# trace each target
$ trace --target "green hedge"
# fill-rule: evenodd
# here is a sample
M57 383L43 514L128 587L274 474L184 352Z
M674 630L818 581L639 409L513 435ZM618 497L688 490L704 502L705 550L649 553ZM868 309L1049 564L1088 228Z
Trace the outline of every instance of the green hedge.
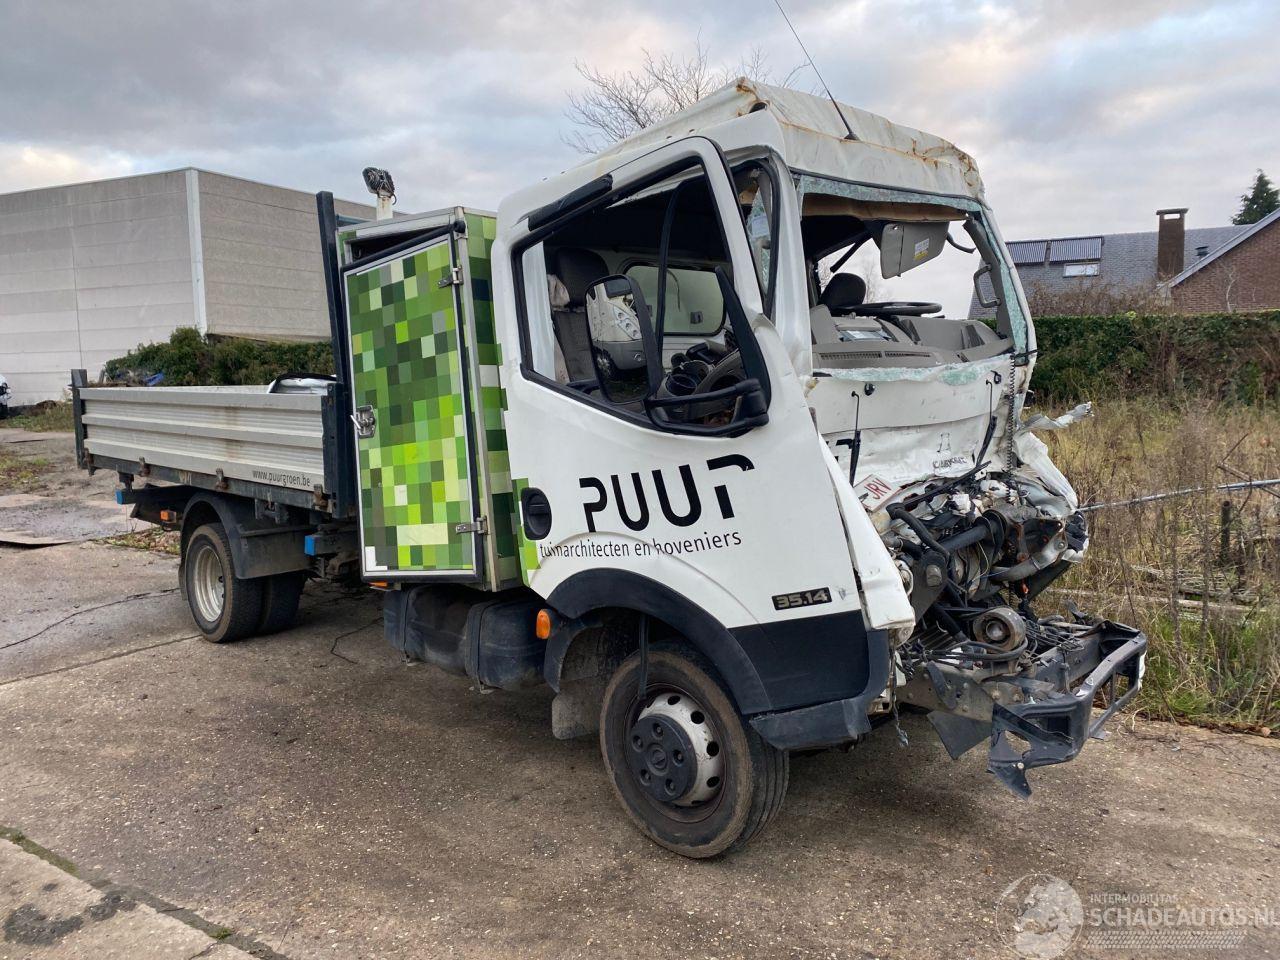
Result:
M329 341L304 343L279 343L220 337L203 338L194 328L180 328L173 333L167 343L141 345L129 354L107 362L104 372L109 379L140 384L160 374L159 384L172 386L265 384L282 374L290 372L333 373L332 351Z
M1235 402L1257 403L1280 399L1280 311L1189 316L1128 314L1080 317L1047 316L1035 318L1038 355L1032 386L1044 397L1067 400L1096 398L1109 395L1195 393Z
M1043 398L1074 400L1120 395L1191 392L1237 402L1256 403L1280 399L1280 311L1193 316L1128 314L1080 317L1047 316L1034 319L1039 352L1032 385ZM333 373L330 343L274 343L222 337L202 338L195 329L181 328L165 343L145 345L106 364L106 375L113 379L140 383L159 373L165 385L229 385L266 383L285 372Z

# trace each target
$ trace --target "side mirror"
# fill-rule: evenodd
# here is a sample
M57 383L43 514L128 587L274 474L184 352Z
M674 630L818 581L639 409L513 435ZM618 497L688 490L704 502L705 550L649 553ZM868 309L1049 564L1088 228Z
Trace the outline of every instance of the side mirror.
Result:
M622 403L645 400L656 392L662 381L661 351L652 324L650 313L638 284L630 276L614 275L597 281L590 286L585 297L587 329L594 368L603 394L611 403Z

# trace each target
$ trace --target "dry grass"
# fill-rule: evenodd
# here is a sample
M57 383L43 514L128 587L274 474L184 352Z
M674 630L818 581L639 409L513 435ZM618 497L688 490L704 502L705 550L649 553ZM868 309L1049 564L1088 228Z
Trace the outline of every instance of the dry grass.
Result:
M74 430L74 420L71 402L48 402L25 409L22 413L0 422L0 427L15 427L34 432L70 432Z
M0 449L0 495L14 493L30 492L42 486L45 472L50 463L44 458L19 456Z
M1082 607L1145 629L1152 641L1147 683L1139 704L1145 713L1161 718L1252 727L1280 727L1280 488L1236 493L1208 491L1152 503L1107 508L1090 515L1091 541L1086 561L1056 586L1071 592ZM1111 502L1158 492L1204 487L1246 479L1280 478L1280 410L1222 405L1190 399L1167 403L1148 398L1102 404L1094 418L1047 437L1054 459L1076 486L1082 503Z

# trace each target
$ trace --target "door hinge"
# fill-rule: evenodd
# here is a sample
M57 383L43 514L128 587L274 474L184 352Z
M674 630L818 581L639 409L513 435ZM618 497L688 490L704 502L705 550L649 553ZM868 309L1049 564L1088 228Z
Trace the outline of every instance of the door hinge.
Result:
M443 288L452 285L461 285L463 281L461 268L458 266L453 266L438 282L438 287Z
M473 522L457 523L454 528L455 533L472 533L480 535L487 535L487 518L483 517L479 517Z

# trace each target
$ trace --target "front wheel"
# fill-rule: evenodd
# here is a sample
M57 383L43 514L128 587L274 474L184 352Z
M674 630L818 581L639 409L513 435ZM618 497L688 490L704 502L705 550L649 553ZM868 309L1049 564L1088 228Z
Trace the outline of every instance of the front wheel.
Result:
M742 720L710 666L678 652L664 649L650 651L647 691L638 697L639 654L629 657L614 674L604 694L601 711L600 738L605 767L618 798L641 830L660 845L689 858L711 857L747 842L759 833L780 808L788 782L788 755L767 743Z

